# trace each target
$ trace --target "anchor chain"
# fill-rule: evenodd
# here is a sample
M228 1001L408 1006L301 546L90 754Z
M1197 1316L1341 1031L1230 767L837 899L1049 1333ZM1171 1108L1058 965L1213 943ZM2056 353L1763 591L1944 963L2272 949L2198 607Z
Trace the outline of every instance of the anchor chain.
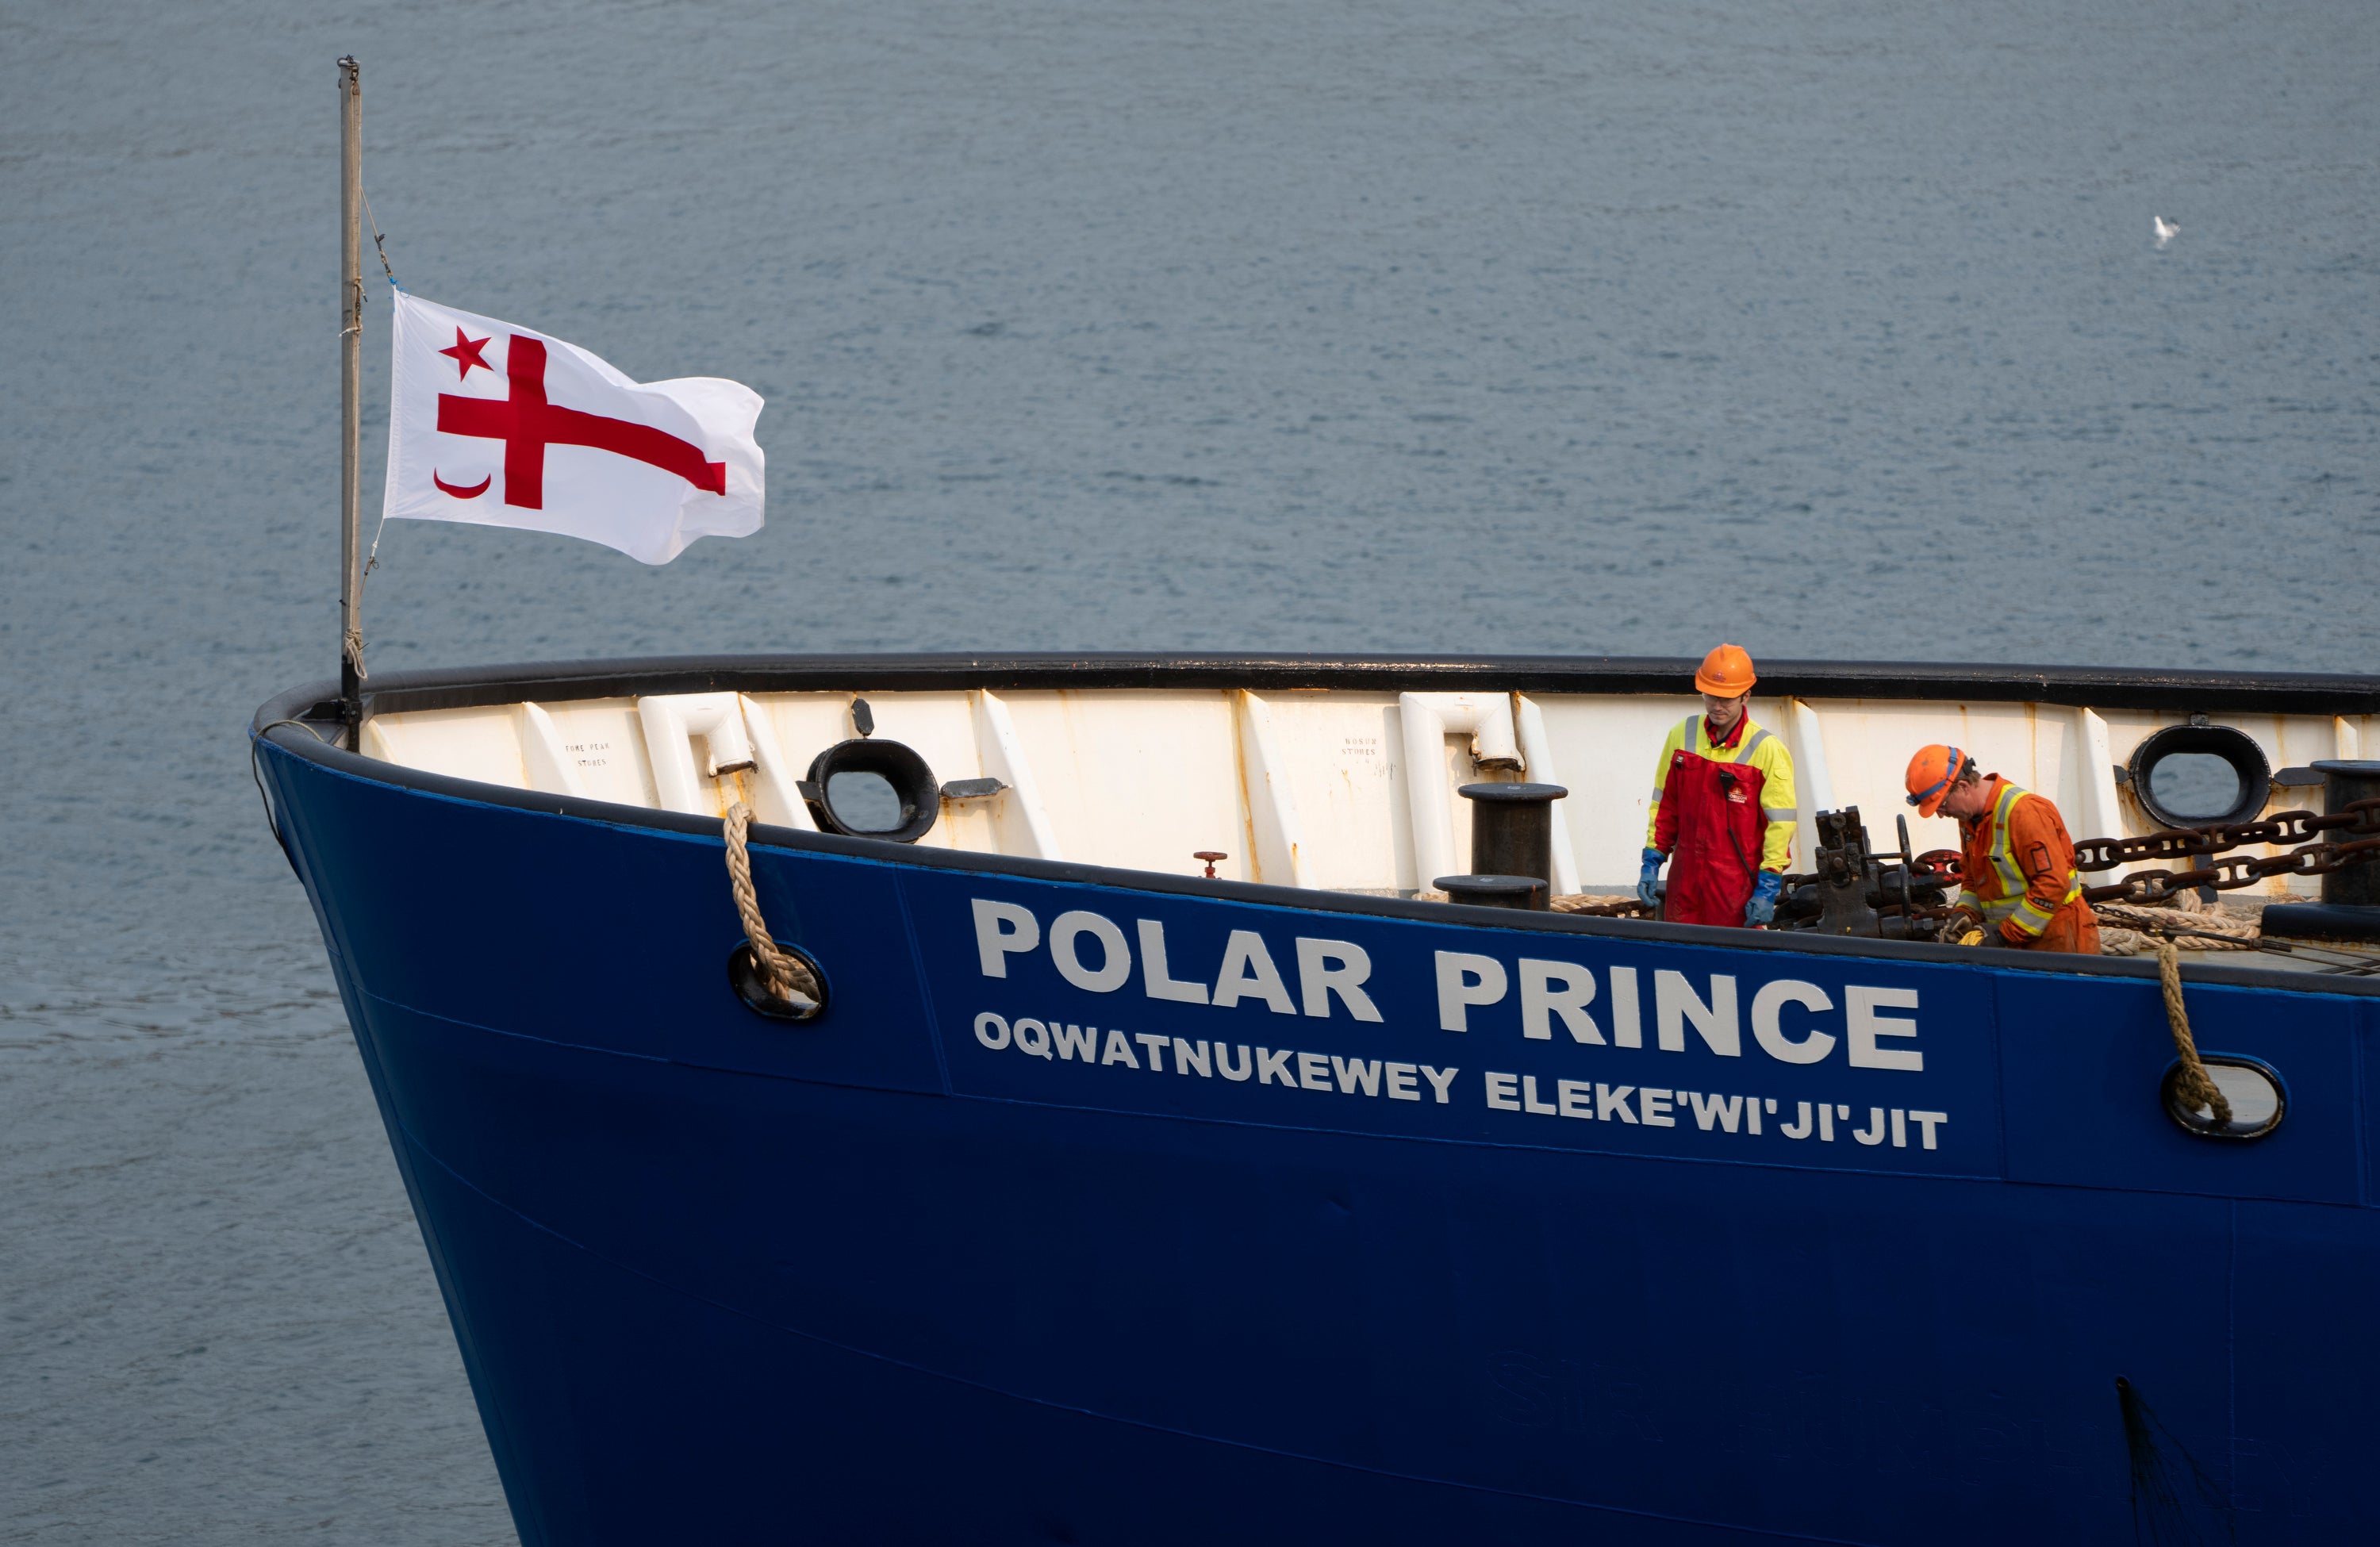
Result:
M2380 858L2380 798L2353 802L2334 814L2298 810L2278 812L2259 821L2192 829L2168 829L2133 838L2092 838L2075 844L2075 866L2079 871L2095 872L2151 859L2183 859L2220 854L2241 847L2301 845L2288 853L2264 858L2237 854L2192 868L2144 870L2116 883L2082 890L2085 902L2154 906L2203 887L2218 891L2244 889L2276 875L2320 876ZM1554 898L1554 910L1589 916L1629 917L1650 912L1633 900L1579 897ZM1914 857L1911 880L1938 884L1958 879L1961 856L1954 850L1934 850ZM1942 918L1949 907L1912 907L1905 911L1912 920ZM1821 875L1797 873L1784 878L1787 890L1825 879ZM2325 834L2338 834L2345 841L2313 842ZM1888 902L1889 911L1901 911L1899 904Z
M2241 889L2276 875L2321 876L2369 859L2380 850L2380 799L2366 799L2327 815L2301 810L2278 812L2259 821L2192 829L2168 829L2133 838L2093 838L2076 843L2075 866L2079 871L2101 871L2143 860L2195 859L2250 846L2305 846L2265 859L2238 854L2185 870L2161 869L2139 871L2117 883L2085 889L2081 895L2089 903L2115 902L2153 905L2202 887L2219 891ZM2313 842L2325 834L2338 834L2348 841Z
M2306 844L2324 834L2342 832L2354 838L2380 835L2380 798L2353 802L2338 812L2323 815L2301 810L2279 812L2260 821L2192 829L2168 829L2133 838L2095 838L2079 841L2075 847L2077 870L2101 871L2124 864L2155 859L2182 859L2249 846L2289 847Z
M2245 888L2274 875L2322 876L2380 856L2380 835L2346 843L2316 844L2282 855L2261 859L2244 855L2228 857L2210 865L2185 871L2156 870L2138 872L2119 883L2084 889L2082 895L2086 902L2116 901L2152 905L2201 887L2221 891Z

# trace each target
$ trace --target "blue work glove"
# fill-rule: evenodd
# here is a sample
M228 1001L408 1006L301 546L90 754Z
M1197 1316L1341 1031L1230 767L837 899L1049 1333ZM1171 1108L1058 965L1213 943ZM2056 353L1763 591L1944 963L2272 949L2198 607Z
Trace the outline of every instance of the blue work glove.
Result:
M1658 907L1659 901L1657 886L1660 869L1665 858L1661 851L1647 847L1642 852L1643 866L1636 892L1637 898L1648 907Z
M1781 892L1783 877L1780 872L1764 870L1760 873L1752 896L1745 906L1745 922L1747 926L1766 925L1774 921L1776 903Z

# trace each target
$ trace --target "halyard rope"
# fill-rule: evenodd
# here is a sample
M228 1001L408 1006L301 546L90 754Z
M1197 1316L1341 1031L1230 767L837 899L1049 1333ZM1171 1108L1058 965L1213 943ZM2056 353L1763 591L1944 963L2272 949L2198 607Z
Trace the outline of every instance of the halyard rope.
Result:
M393 293L399 290L385 248L385 238L378 226L366 192L358 182L358 190L365 215L373 234L376 249ZM378 550L388 516L384 503L382 515L375 531L362 573L365 580L376 567ZM358 640L358 676L361 679L360 660L361 640ZM358 276L358 317L360 313L362 290ZM361 586L359 582L358 602L360 606Z
M777 998L815 1005L820 998L817 980L804 962L781 949L767 928L756 895L748 856L747 833L753 815L752 808L740 799L731 804L724 820L726 860L734 900L755 956Z
M2160 981L2169 1029L2182 1070L2176 1083L2177 1091L2192 1112L2203 1107L2210 1109L2218 1124L2228 1126L2233 1118L2229 1102L2206 1072L2196 1047L2184 1005L2178 949L2171 941L2160 938L2153 941L2158 959Z

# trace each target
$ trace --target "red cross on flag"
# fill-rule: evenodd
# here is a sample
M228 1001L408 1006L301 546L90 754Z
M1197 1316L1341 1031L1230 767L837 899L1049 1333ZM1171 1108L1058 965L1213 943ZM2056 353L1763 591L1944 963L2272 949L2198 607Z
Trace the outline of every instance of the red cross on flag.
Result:
M694 377L639 384L585 349L538 332L398 294L396 298L385 516L522 528L589 539L651 565L665 564L701 536L747 536L763 525L764 460L752 432L764 400L740 383Z

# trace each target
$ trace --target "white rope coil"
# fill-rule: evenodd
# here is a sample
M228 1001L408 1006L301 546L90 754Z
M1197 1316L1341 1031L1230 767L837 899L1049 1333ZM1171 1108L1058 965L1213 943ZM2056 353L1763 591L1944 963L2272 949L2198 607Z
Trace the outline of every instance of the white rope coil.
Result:
M803 960L781 949L769 931L759 907L752 877L748 850L748 829L754 814L748 804L739 799L730 806L724 820L726 859L733 897L755 957L775 995L802 1008L815 1008L821 996L814 975Z

